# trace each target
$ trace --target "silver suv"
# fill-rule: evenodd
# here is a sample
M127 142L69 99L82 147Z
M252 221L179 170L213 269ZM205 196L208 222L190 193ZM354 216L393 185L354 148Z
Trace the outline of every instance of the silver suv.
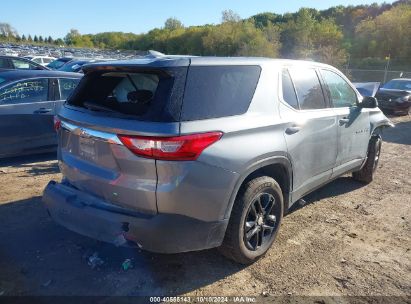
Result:
M92 64L84 67L85 76L60 112L55 122L59 140L58 156L60 169L64 177L61 184L51 180L44 192L43 201L55 221L75 232L118 245L136 245L145 250L164 253L173 253L219 247L222 253L240 263L251 263L263 255L270 247L278 232L283 216L294 203L310 192L347 172L352 172L355 179L367 183L372 180L379 159L381 144L380 129L392 125L377 107L377 101L371 97L362 97L342 73L331 66L312 62L255 58L160 57Z

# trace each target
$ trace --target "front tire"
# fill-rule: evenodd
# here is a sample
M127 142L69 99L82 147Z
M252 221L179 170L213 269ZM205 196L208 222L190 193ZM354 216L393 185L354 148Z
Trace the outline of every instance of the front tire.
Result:
M381 136L373 136L370 140L369 146L368 150L366 163L364 165L361 170L355 172L354 171L352 175L355 180L365 183L369 183L373 180L376 169L377 169L381 151L382 141Z
M280 226L283 214L284 205L282 192L278 183L273 179L267 176L262 176L249 181L242 187L235 201L222 246L219 249L222 254L235 261L242 264L250 264L257 260L265 254L271 246L274 241Z

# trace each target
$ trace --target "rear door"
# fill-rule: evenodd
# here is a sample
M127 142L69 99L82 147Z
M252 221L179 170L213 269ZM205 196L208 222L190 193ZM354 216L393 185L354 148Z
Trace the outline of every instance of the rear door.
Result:
M326 98L324 96L322 87L319 80L318 74L315 68L306 67L308 68L283 68L281 75L281 98L284 102L280 104L280 114L285 123L285 132L284 134L287 145L289 155L291 159L293 168L293 199L294 201L300 198L308 192L329 180L336 162L337 154L337 118L335 112L330 108Z
M357 106L358 100L357 94L348 81L335 71L326 69L321 69L322 78L325 84L325 88L333 108L337 116L338 122L338 153L334 175L339 175L351 169L359 166L362 162L366 155L367 151L370 133L369 109L362 109Z
M0 156L8 155L13 156L20 153L29 153L34 150L45 149L49 149L56 144L56 137L53 129L54 101L52 101L49 82L49 78L38 78L32 79L22 80L5 86L0 89L0 139L2 143L0 146Z

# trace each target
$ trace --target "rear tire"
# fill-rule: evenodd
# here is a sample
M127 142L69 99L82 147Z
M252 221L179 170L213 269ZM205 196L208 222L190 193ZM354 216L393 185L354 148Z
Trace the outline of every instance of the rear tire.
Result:
M377 169L381 150L382 140L380 136L372 136L372 138L370 139L366 162L360 171L353 172L352 176L356 180L365 183L369 183L373 180L376 169Z
M219 249L222 254L235 261L242 264L249 264L254 262L264 255L272 245L278 232L282 219L284 208L283 197L281 189L278 183L270 177L262 176L249 181L242 187L235 201L228 225L223 243Z

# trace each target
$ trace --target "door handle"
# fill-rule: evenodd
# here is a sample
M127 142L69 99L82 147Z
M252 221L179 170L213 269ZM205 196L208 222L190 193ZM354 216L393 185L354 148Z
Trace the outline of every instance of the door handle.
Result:
M293 127L288 127L285 131L286 134L291 135L296 133L300 131L301 129L301 127L299 126L291 126Z
M50 108L39 108L39 109L34 111L33 113L36 114L44 114L49 113L53 110Z
M349 119L347 117L343 117L345 118L339 119L339 123L341 127L343 125L349 123Z

